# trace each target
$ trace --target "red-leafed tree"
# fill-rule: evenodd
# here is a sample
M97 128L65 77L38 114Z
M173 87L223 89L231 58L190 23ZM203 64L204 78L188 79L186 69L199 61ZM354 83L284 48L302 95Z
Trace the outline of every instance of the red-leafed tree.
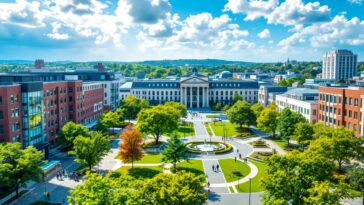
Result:
M124 162L131 162L133 167L134 160L139 160L143 157L142 146L143 139L139 131L135 130L132 126L127 126L121 135L122 141L120 145L119 154L121 158Z

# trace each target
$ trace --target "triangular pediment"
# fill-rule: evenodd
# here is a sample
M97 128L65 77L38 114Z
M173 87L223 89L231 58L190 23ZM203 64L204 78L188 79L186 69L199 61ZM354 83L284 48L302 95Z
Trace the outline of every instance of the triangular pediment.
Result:
M208 83L208 81L209 80L198 77L190 77L185 79L184 79L180 82L183 83Z

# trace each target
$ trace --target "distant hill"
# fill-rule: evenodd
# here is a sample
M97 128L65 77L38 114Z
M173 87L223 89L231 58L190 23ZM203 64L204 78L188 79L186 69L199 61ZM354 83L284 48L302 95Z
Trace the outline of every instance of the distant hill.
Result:
M215 59L180 59L178 60L160 60L150 61L134 62L136 63L145 65L162 66L212 66L231 65L246 65L255 64L251 62L235 61L231 61Z
M0 60L0 64L33 64L34 62L35 61L27 60Z

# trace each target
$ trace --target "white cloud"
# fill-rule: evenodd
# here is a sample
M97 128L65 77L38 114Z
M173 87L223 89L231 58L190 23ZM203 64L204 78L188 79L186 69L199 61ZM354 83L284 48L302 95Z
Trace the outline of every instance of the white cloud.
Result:
M261 0L229 0L224 9L226 11L230 10L231 11L235 14L240 13L242 13L246 15L245 20L254 20L260 17L262 17L266 16L270 13L278 6L279 2L278 0L267 0L269 1Z
M45 26L44 25L43 21L45 17L44 15L40 10L40 3L35 1L34 1L30 3L25 0L18 0L14 3L0 3L0 23L4 23L13 24L20 26L32 28Z
M258 37L263 39L266 38L270 38L271 37L270 30L269 29L265 29L256 35L258 36Z
M150 35L149 36L143 32L139 33L138 38L141 42L140 47L143 51L149 48L155 48L156 44L160 48L167 50L175 50L183 48L198 49L204 49L231 50L235 50L238 48L247 47L251 48L254 47L254 43L242 39L250 34L247 30L241 30L237 24L230 23L231 19L226 15L222 15L219 17L214 18L210 13L201 13L196 15L192 15L182 21L174 19L174 30L171 35L164 39L157 39Z
M118 5L116 12L117 16L121 18L125 22L129 24L135 23L150 24L154 24L160 22L158 21L166 18L171 9L171 5L168 0L119 0Z
M269 24L279 24L286 25L307 24L328 21L330 20L330 11L329 7L325 5L321 6L319 2L310 2L306 4L303 3L302 0L285 0L280 5L278 0L267 0L269 1L261 0L229 0L225 7L225 11L231 11L236 14L236 13L240 13L246 15L245 20L254 20L260 17L266 18Z
M356 17L349 19L341 15L333 17L332 21L320 24L316 24L302 28L289 37L279 42L278 45L286 48L294 46L299 46L305 43L309 42L313 48L324 47L329 47L339 45L364 45L364 21L360 21L360 19Z
M364 1L364 0L347 0L349 3L354 4L361 5Z
M65 33L60 33L61 25L60 23L55 22L53 23L52 24L52 28L53 26L52 33L46 34L48 37L56 40L68 40L70 38L69 34Z

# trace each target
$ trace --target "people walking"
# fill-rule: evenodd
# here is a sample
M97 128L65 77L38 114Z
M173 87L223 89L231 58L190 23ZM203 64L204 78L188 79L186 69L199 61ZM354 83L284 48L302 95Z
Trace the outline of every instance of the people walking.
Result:
M212 170L215 171L215 165L212 165Z
M59 180L59 174L58 173L56 174L57 180Z
M217 164L216 167L217 173L219 170L219 164Z
M237 161L237 157L235 155L235 163Z
M210 188L210 182L208 180L207 185L207 187Z

